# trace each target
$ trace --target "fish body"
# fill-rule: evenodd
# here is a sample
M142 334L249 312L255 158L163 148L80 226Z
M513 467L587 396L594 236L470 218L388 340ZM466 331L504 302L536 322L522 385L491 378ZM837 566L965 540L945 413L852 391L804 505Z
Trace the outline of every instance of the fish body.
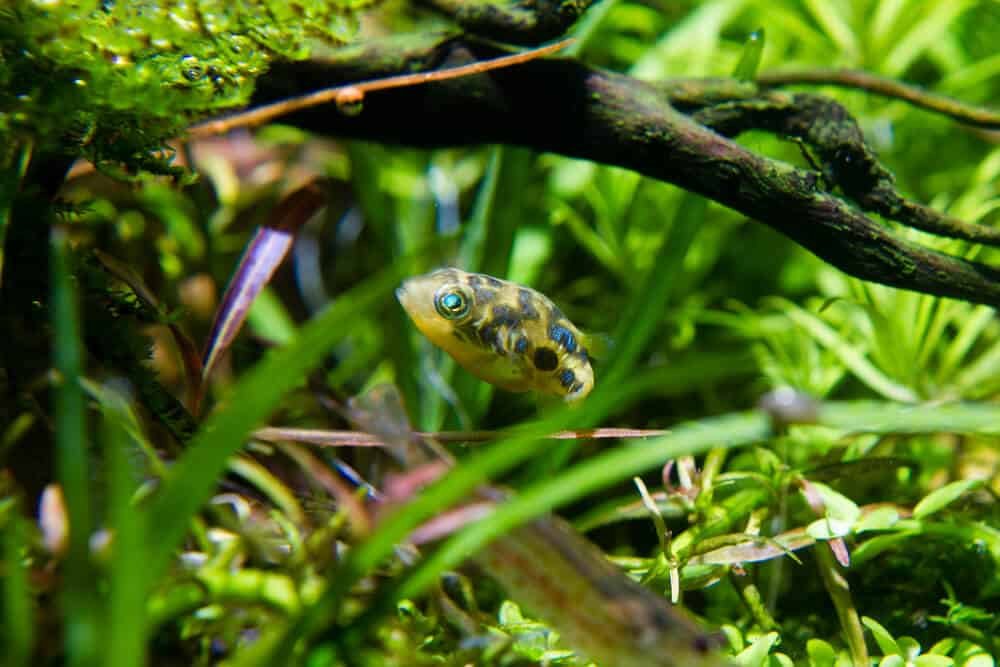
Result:
M444 268L405 281L396 292L397 298L415 325L429 340L452 356L464 368L479 378L509 391L518 392L533 390L562 397L567 401L576 401L586 396L593 388L594 377L586 344L588 340L547 297L531 288L483 274L471 273L454 268Z

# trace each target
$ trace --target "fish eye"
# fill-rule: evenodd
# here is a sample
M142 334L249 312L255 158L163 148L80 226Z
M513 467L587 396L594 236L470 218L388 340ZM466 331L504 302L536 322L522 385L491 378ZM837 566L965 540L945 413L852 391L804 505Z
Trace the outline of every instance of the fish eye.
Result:
M460 290L456 288L449 288L439 292L435 297L435 307L438 313L444 318L453 320L464 317L469 311L469 300L465 294Z

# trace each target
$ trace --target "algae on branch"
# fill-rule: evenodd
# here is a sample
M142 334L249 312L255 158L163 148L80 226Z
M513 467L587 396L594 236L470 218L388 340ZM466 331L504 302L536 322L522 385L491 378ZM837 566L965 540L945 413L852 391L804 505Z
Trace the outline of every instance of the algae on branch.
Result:
M11 6L0 9L0 167L9 166L21 146L31 143L35 151L87 157L103 168L121 164L130 173L142 168L162 173L169 170L169 154L163 144L199 116L247 103L255 82L273 59L304 59L314 44L340 45L353 39L358 27L357 11L375 0L14 0Z

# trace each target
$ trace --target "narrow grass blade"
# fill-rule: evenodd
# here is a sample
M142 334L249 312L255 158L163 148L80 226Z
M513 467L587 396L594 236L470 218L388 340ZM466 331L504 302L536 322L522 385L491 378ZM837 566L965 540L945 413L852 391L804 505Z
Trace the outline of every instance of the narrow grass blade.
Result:
M749 34L747 38L742 55L733 73L733 78L744 81L753 81L756 77L762 57L765 43L765 32L763 28L759 28Z
M325 356L332 345L348 334L350 321L387 298L402 276L412 270L408 262L400 261L395 268L382 273L340 297L325 311L301 328L291 343L270 353L241 379L227 400L227 405L210 417L192 440L185 454L177 461L163 487L148 510L149 524L157 527L158 539L157 550L146 564L147 578L157 579L166 568L174 551L181 543L192 518L209 497L229 458L241 448L251 430L259 425L277 405L283 395L302 382L307 372Z
M910 388L893 381L872 364L861 352L821 319L808 311L789 303L784 310L788 317L819 343L834 353L853 374L866 385L886 398L902 402L915 402L918 397Z
M343 598L358 581L391 554L396 545L421 523L466 496L477 486L510 469L536 452L544 435L570 426L585 427L600 419L604 413L590 410L585 414L563 407L549 416L470 456L441 479L426 488L407 505L385 519L370 537L353 548L328 580L327 587L320 599L305 611L304 615L283 632L276 644L262 655L256 655L249 664L279 664L289 659L297 642L313 636L338 613ZM605 411L610 408L614 392L605 388L601 394ZM369 608L369 612L378 615L386 609L377 604Z
M945 346L939 366L939 377L946 380L952 376L983 333L995 318L995 311L991 308L983 306L977 307L960 322L956 322L959 327L957 335Z
M860 50L855 34L850 25L847 18L843 13L847 8L845 4L825 2L821 0L805 0L805 6L822 28L829 39L835 43L840 51L850 54L859 54Z
M15 500L7 499L0 510L0 544L4 575L1 582L3 623L0 627L0 642L4 647L6 663L13 667L26 667L30 666L34 641L34 611L29 587L28 572L24 557L27 546L25 521L21 517Z
M987 403L962 403L934 406L897 404L879 401L823 402L820 411L820 424L842 429L852 433L893 433L898 434L937 433L1000 434L1000 407Z
M130 458L130 453L134 446L123 424L129 421L126 402L119 397L117 405L105 404L102 434L108 477L108 514L112 536L112 558L107 615L104 664L110 667L139 667L144 664L148 629L146 614L148 587L144 574L146 563L145 551L149 548L142 514L135 511L132 502L138 483Z
M469 221L465 225L459 249L459 257L462 269L473 272L478 272L482 264L494 208L496 201L498 185L505 148L497 146L491 149L489 161L482 178Z
M566 57L576 57L582 52L610 13L618 3L618 0L601 0L590 7L576 25L572 31L573 42L562 52Z
M968 0L957 0L950 2L927 3L923 6L931 9L904 34L894 36L889 52L885 55L881 69L882 73L891 76L900 76L923 54L946 35L955 21L972 5Z
M53 346L53 364L58 374L58 382L55 392L57 471L66 502L70 527L63 593L63 610L65 626L65 648L69 666L97 664L100 642L99 601L95 584L96 578L91 565L89 545L93 524L84 397L81 385L82 363L81 338L76 289L70 272L68 243L64 232L57 228L52 231L51 263L52 279L51 314L54 333Z
M620 323L613 337L615 341L614 356L609 364L606 375L601 381L615 386L626 379L660 322L676 281L672 278L682 270L684 259L698 231L703 224L707 203L704 198L687 192L681 197L672 225L664 238L656 255L652 266L632 294L620 317Z
M305 521L305 514L294 494L282 481L265 467L250 458L241 457L230 460L229 471L243 478L269 499L271 503L293 523L301 526Z
M662 466L664 461L683 455L700 453L715 447L737 447L766 439L772 433L768 417L759 411L726 415L681 425L662 437L638 442L609 451L565 471L556 479L547 479L524 488L513 498L497 508L489 520L470 525L452 537L376 600L355 628L358 632L379 613L384 613L398 600L418 595L432 585L441 571L457 565L500 535L533 518L635 475ZM871 431L884 433L909 432L913 425L910 414L923 413L922 426L930 431L963 432L989 423L994 429L1000 421L1000 408L982 405L916 409L884 403L842 403L825 405L821 414L821 424L842 426L863 424L866 417L883 416L879 422L871 421ZM675 552L682 552L690 546L682 534L674 543ZM464 468L474 461L469 459L442 481L468 473ZM521 441L503 441L494 447L525 447ZM483 453L484 458L502 454L492 448ZM373 554L365 553L367 567L373 567L378 559L367 560ZM415 510L414 504L403 509L396 518ZM415 503L428 502L427 498L418 498ZM484 459L474 459L478 466ZM407 533L401 530L400 539Z
M417 595L426 590L443 570L456 565L500 535L533 518L635 475L662 466L664 461L683 455L700 453L717 446L729 447L745 445L765 439L770 432L770 424L763 413L752 412L724 416L683 425L673 430L669 435L617 448L564 471L557 479L547 479L528 486L510 500L499 507L489 520L470 525L443 544L440 548L419 564L386 595L393 601Z
M985 479L966 479L954 481L932 492L919 501L912 511L915 519L923 519L939 511L957 500L964 495L982 487L985 483Z

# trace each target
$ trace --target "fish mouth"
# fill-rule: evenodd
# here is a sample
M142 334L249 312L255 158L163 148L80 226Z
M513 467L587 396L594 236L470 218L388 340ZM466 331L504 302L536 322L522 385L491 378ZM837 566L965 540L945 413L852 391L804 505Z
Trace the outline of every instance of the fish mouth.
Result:
M405 288L401 286L395 290L395 295L397 300L401 303L405 300L406 294Z

